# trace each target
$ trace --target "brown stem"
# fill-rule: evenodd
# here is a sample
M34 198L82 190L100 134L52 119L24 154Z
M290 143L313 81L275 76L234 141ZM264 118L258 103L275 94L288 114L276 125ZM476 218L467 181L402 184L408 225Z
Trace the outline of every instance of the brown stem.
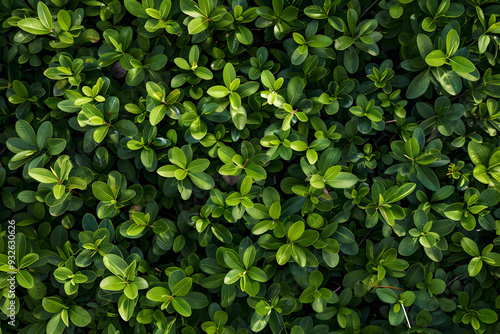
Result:
M446 286L448 287L454 282L459 279L462 275L458 275L458 276L451 280Z
M361 246L361 245L369 235L370 235L374 228L371 228L361 241L358 245L358 247Z
M374 285L374 287L384 288L388 288L402 290L404 289L396 287L388 286L384 286Z

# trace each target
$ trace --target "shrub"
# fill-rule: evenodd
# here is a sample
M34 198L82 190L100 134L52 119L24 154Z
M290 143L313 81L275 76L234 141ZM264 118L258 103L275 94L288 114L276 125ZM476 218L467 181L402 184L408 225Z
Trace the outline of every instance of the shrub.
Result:
M0 214L1 218L0 247L0 333L157 333L295 333L498 333L500 301L500 153L498 132L500 128L500 67L498 57L500 42L500 5L490 0L312 0L231 0L82 0L0 1L1 116Z

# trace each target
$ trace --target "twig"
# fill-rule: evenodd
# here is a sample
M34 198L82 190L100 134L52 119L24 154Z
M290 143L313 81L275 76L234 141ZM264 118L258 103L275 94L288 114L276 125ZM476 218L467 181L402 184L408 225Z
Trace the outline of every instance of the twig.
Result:
M407 313L403 304L401 304L401 306L403 309L406 320L409 328L411 328L411 326Z
M5 146L0 152L0 158L7 149L7 146Z
M378 0L375 1L364 11L360 17L360 19L374 6L378 3Z
M465 96L470 92L467 92L469 91L465 92L456 96L450 97L449 100L452 101L460 98Z
M361 245L369 235L370 235L374 228L371 228L368 232L360 242L358 245L358 247L361 246Z
M448 287L454 282L459 279L462 275L458 275L458 276L451 280L446 286Z
M388 288L393 289L404 290L401 288L389 286L385 286L373 285L374 287L383 288Z

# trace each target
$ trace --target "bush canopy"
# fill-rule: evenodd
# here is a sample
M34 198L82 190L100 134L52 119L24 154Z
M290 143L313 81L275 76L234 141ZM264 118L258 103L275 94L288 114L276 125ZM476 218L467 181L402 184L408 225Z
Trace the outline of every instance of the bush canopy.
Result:
M496 0L253 0L0 0L0 60L0 218L0 333L175 334L276 334L499 333L500 285L500 70L500 6Z

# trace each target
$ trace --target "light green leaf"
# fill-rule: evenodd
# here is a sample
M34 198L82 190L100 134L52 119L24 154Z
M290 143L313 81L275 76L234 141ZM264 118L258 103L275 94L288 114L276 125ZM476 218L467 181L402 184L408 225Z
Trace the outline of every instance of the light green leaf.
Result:
M461 56L455 56L450 59L450 64L453 70L459 74L463 74L470 73L476 70L476 69L473 63L467 59Z
M180 314L181 316L186 317L190 317L192 312L191 308L187 302L183 299L179 297L175 297L173 298L172 299L172 304L176 312Z
M28 174L33 178L39 182L44 183L50 184L53 183L57 183L59 184L60 182L57 176L52 172L46 169L42 168L31 168L33 169L29 169Z
M51 14L48 8L44 3L40 1L37 5L37 13L40 20L43 26L49 30L53 29L52 28L52 23L53 25Z
M439 67L445 64L447 59L446 55L443 51L439 50L435 50L431 52L426 56L425 61L429 66Z
M26 19L22 19L17 23L18 27L27 32L36 35L44 35L48 34L52 31L51 30L45 27L40 21L40 20L33 18L24 18Z

